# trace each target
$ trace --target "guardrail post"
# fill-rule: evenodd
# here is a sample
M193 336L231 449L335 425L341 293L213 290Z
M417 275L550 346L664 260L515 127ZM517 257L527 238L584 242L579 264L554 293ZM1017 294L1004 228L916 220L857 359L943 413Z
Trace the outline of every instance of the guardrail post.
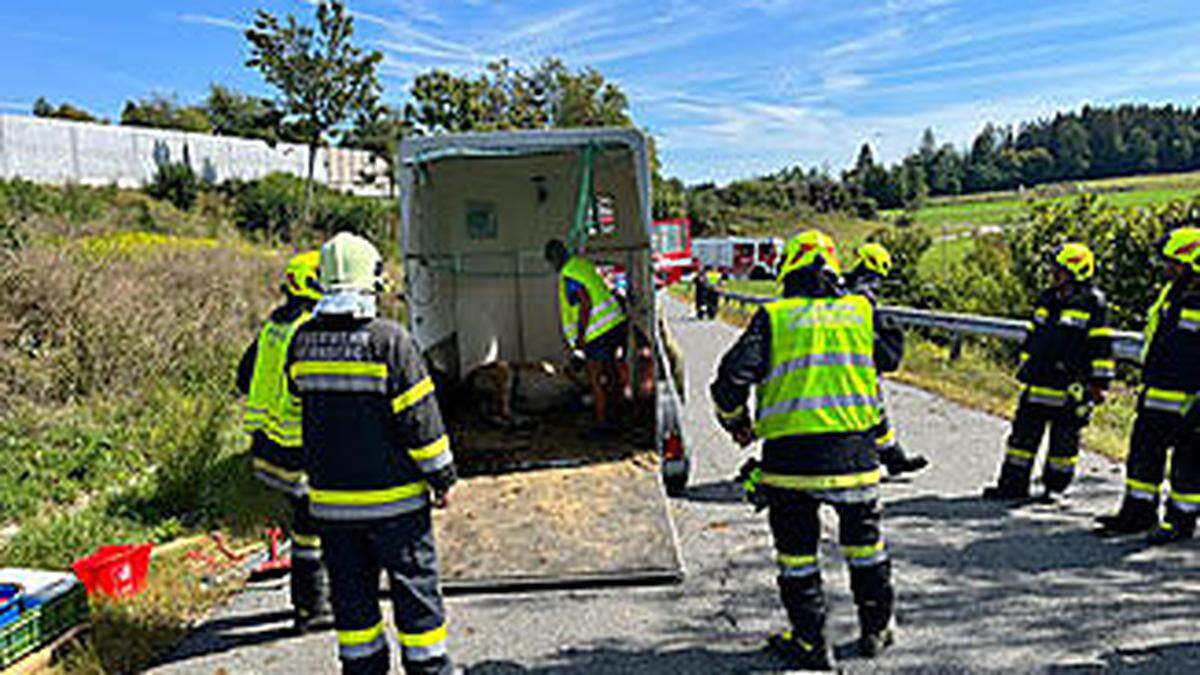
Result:
M963 345L963 333L955 333L952 338L949 357L952 362L958 361L961 358Z

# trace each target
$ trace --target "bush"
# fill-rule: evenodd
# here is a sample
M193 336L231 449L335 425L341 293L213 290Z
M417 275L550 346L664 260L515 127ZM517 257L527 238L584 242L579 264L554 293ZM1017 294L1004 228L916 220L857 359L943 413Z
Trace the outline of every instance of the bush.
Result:
M854 202L854 210L857 217L864 220L876 220L878 217L878 208L876 200L870 197L861 197Z
M289 174L275 173L254 181L227 184L223 189L234 199L236 225L243 231L255 234L269 241L302 239L310 233L301 232L304 180ZM341 193L318 184L314 191L312 232L330 234L339 231L350 231L368 238L380 245L387 241L387 227L390 201Z
M199 182L196 175L190 165L184 162L172 163L167 162L159 165L155 176L151 184L146 187L146 192L152 197L169 202L182 211L189 211L196 202L199 191Z

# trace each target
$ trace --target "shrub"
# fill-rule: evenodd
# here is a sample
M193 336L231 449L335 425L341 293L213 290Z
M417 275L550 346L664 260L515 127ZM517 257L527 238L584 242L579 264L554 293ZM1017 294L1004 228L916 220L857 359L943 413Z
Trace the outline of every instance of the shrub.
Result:
M189 211L196 202L199 191L199 182L195 173L190 165L184 162L172 163L168 162L160 164L153 180L146 188L146 192L152 197L169 202L182 211Z
M227 184L224 189L235 201L235 219L239 229L259 236L270 241L303 239L309 233L301 232L302 224L303 179L287 174L275 173L254 181ZM389 201L345 194L317 185L314 194L312 231L328 235L343 230L354 232L381 244L387 240Z

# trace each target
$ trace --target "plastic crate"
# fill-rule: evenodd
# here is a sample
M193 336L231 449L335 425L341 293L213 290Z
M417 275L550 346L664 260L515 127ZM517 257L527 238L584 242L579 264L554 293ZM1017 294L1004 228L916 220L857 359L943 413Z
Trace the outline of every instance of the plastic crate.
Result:
M5 668L51 642L86 619L88 611L87 595L82 585L74 584L67 592L40 605L26 608L14 622L0 628L0 668Z
M73 563L72 568L85 587L89 596L96 593L115 598L129 597L138 594L144 588L150 562L150 556L153 546L148 544L102 546L94 553Z
M0 629L14 622L19 618L24 604L22 589L18 584L0 583Z

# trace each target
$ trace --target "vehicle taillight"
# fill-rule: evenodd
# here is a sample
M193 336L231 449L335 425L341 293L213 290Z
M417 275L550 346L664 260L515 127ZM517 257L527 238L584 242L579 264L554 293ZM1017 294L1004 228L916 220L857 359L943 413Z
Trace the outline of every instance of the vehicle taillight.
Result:
M683 458L683 444L680 435L676 433L672 433L666 437L663 443L663 455L665 460L677 460Z

